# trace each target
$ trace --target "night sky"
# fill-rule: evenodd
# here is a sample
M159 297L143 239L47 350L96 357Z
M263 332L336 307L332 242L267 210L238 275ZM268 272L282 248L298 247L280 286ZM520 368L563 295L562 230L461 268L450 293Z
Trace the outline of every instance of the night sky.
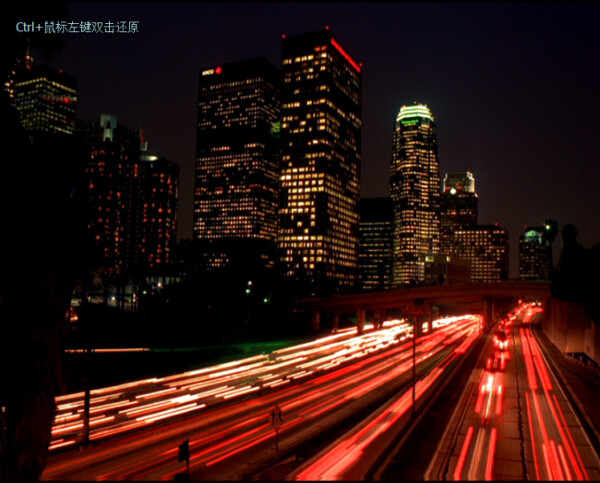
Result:
M327 25L349 54L363 66L362 196L367 197L388 196L393 123L400 106L418 101L429 105L436 119L441 173L469 170L474 173L479 201L479 224L498 223L510 231L511 278L518 276L518 236L526 225L541 225L546 218L555 218L561 227L571 222L579 229L578 242L588 248L600 240L600 6L596 3L379 3L220 3L171 3L69 4L69 18L76 21L139 21L139 34L63 34L63 50L53 59L36 58L39 63L48 63L78 78L79 98L78 117L86 122L97 121L102 113L115 114L122 125L143 127L151 154L161 155L180 165L179 239L192 237L192 221L198 82L200 67L261 56L281 67L281 37L323 29ZM560 236L555 244L555 263L561 247Z

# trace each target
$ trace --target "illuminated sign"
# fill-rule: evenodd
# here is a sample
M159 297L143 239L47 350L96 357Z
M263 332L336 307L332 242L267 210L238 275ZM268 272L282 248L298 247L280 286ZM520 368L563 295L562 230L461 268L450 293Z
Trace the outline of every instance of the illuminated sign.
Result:
M222 67L219 66L215 68L206 69L202 71L202 76L204 76L216 74L218 75L222 73Z

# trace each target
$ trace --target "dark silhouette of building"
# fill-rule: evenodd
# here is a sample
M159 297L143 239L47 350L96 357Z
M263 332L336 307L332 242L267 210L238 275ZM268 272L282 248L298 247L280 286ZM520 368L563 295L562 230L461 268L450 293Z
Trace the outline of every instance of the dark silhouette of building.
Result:
M359 208L360 216L359 268L360 272L359 285L362 291L378 291L391 289L392 271L393 209L392 199L388 197L382 198L364 198L360 200Z
M203 254L205 269L228 267L236 268L241 264L263 267L274 267L277 230L277 202L279 167L278 143L280 124L279 86L281 73L263 57L203 68L200 72L195 181L193 236Z
M440 216L439 212L440 194L440 178L436 128L431 110L425 105L416 103L411 106L402 106L395 121L394 129L390 185L390 191L394 206L394 238L393 283L395 288L403 285L424 282L425 275L424 271L425 257L439 252L440 230Z
M358 273L359 219L361 145L361 112L362 80L361 67L349 54L329 30L324 30L292 36L282 36L282 75L281 172L278 247L278 259L284 276L298 285L300 291L307 295L314 295L345 291L352 288L356 282Z

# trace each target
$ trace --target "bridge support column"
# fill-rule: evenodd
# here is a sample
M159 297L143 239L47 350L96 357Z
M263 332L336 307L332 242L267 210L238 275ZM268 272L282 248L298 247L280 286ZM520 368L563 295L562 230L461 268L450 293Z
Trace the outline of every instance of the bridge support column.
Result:
M366 312L364 309L360 309L358 310L357 311L357 326L358 334L362 334L364 332L365 316Z
M333 327L332 332L335 333L337 332L339 328L340 314L338 313L334 313L333 316Z
M312 311L311 326L313 332L318 332L320 329L320 311L316 310Z
M489 327L493 324L494 320L495 306L492 296L485 296L483 300L483 308L482 313L484 320L484 327Z
M373 311L373 322L376 328L381 328L382 324L386 317L385 313L385 309L377 309Z

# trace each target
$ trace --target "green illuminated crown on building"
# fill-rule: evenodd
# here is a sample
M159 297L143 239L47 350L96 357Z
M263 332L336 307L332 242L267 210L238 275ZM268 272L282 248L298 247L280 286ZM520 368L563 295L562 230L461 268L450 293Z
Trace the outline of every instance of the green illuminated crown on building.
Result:
M396 121L398 122L402 122L402 124L409 123L415 123L410 121L416 118L424 118L429 120L434 121L434 118L430 109L426 105L420 104L416 104L411 106L402 106L398 114Z

